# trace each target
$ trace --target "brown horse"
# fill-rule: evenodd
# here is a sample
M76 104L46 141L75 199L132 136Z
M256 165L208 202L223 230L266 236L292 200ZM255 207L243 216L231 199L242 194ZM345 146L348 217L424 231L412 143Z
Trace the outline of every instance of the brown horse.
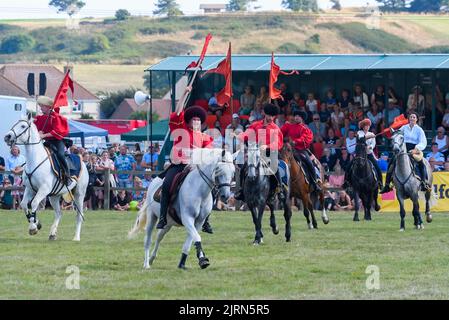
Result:
M312 186L309 185L302 169L294 157L292 145L289 143L285 143L281 151L281 159L285 161L289 167L290 171L290 194L295 200L300 199L303 204L303 213L307 220L308 228L310 229L314 229L318 228L313 209L314 202L318 195L322 208L322 219L324 224L329 224L329 219L326 213L326 209L324 203L324 190L317 195L317 192L313 190ZM321 176L323 179L323 169L319 163L319 167L321 172ZM309 215L311 215L312 221L310 221Z

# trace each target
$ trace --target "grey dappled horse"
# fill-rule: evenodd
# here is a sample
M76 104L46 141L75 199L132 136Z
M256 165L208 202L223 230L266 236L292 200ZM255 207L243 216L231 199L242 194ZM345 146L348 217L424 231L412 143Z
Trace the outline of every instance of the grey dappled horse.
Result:
M396 190L396 194L400 207L400 214L401 218L400 227L400 231L405 231L405 218L404 199L410 199L413 203L413 210L414 224L416 229L423 229L424 227L421 215L419 211L419 199L420 181L418 177L414 174L412 161L406 149L406 145L404 142L404 134L399 130L394 132L392 139L393 141L393 150L395 153L395 167L393 175L393 181ZM432 194L431 189L425 193L426 209L426 219L428 223L432 222L432 216L430 212L430 202ZM428 182L432 187L433 179L431 168L427 160L423 159L425 167L428 173Z

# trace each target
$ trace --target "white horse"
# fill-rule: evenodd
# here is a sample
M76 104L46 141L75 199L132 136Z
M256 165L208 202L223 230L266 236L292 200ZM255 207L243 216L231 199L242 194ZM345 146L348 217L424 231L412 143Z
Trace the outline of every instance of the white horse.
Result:
M83 204L86 191L88 184L88 172L84 163L81 160L81 170L78 182L72 181L68 187L65 187L53 172L49 158L37 129L32 120L31 113L26 116L21 118L6 134L4 138L5 142L10 146L15 145L23 145L25 149L26 164L23 173L23 178L25 189L21 207L25 211L29 224L29 235L36 235L41 228L41 224L37 218L37 211L40 203L48 196L51 204L55 212L55 219L50 231L49 240L56 240L57 230L59 224L62 216L60 205L61 196L68 193L68 188L72 192L74 200L74 205L77 209L77 220L74 241L80 241L81 226L83 221Z
M205 220L211 212L213 203L211 190L218 188L221 199L225 203L229 198L231 193L230 188L235 171L232 155L228 152L221 149L194 149L194 168L185 179L175 200L174 207L187 231L189 233L182 249L182 255L178 267L185 270L185 264L193 241L194 242L200 267L203 269L209 266L209 261L202 250L201 239L199 232ZM148 189L147 196L145 203L141 209L133 228L129 233L129 238L133 237L146 226L146 234L144 242L145 255L144 264L144 269L149 269L157 255L158 248L163 238L173 225L177 225L175 221L167 214L167 224L165 228L158 231L157 238L154 248L150 257L150 252L152 233L160 214L160 204L154 201L153 196L161 186L164 180L157 177L151 183ZM201 157L201 161L196 161L197 157ZM218 185L214 184L217 180Z

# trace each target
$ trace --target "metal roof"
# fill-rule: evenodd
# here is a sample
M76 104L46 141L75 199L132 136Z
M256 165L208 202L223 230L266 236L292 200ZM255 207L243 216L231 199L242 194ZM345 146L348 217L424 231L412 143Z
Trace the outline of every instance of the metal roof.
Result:
M381 70L404 69L449 69L449 54L362 54L340 55L311 54L309 55L275 55L275 60L282 70L319 71L344 70ZM233 71L270 71L271 55L266 54L264 55L232 55L232 67ZM187 66L193 61L197 61L200 56L185 55L187 56L179 56L169 57L148 68L147 71L184 71ZM202 70L208 70L216 67L218 63L224 59L225 55L207 55L204 60L202 66Z

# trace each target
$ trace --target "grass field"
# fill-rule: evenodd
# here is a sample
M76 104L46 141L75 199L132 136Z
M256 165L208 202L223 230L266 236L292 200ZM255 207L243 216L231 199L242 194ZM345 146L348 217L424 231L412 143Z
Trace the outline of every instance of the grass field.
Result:
M253 226L248 212L228 213L214 212L211 221L215 230L215 235L203 234L203 247L212 264L207 270L199 270L193 248L187 262L188 271L176 269L185 235L184 229L175 229L167 235L152 270L142 271L143 255L142 235L136 240L127 240L126 235L135 217L134 213L121 214L114 212L87 212L80 243L71 242L74 231L74 214L67 212L61 222L57 242L47 241L52 215L49 211L41 214L43 228L37 236L32 237L27 234L27 224L22 213L0 211L0 299L320 299L449 299L449 214L434 214L434 222L421 231L414 230L411 216L407 215L406 232L399 233L399 218L397 214L375 214L372 222L353 223L349 213L330 213L331 223L325 227L321 222L319 230L307 231L304 217L295 212L293 218L293 235L291 243L284 243L282 213L276 213L282 233L276 236L269 231L268 215L264 220L265 243L259 247L252 246ZM368 290L365 285L368 276L365 272L368 265L377 265L380 271L380 290ZM80 290L66 290L66 268L73 265L80 269Z

